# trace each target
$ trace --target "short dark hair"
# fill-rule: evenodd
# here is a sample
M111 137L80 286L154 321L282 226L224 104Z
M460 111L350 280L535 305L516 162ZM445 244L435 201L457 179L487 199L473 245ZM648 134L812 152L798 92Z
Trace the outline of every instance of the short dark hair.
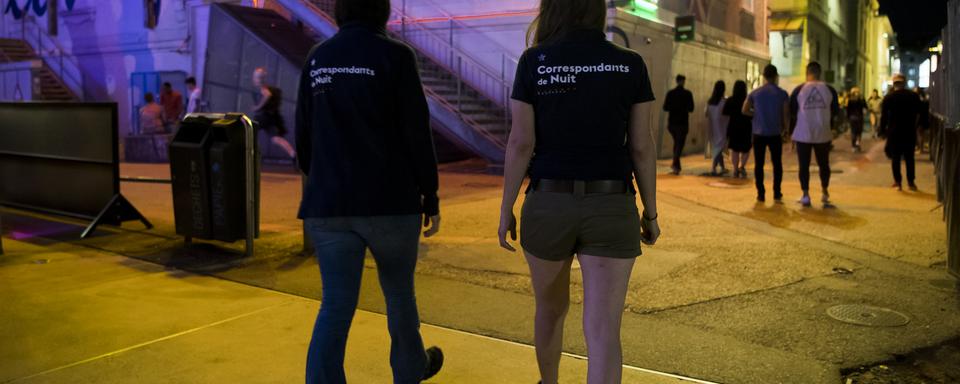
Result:
M341 0L336 2L335 9L335 18L338 25L342 26L348 23L354 22L358 22L379 28L385 28L390 16L391 10L390 0Z
M807 74L811 74L820 77L822 73L822 67L819 63L815 61L812 61L807 65L806 70Z
M153 93L148 92L144 94L144 99L146 103L151 103L155 101Z
M686 80L686 77L684 75L680 74L676 76L676 82L678 83L682 82Z
M192 85L196 85L196 79L193 77L188 77L185 81L186 84Z
M778 76L779 76L778 71L778 70L775 65L771 64L769 64L764 67L763 72L763 77L768 80L771 81Z
M172 88L172 84L169 82L165 82L161 85L163 85L163 87Z

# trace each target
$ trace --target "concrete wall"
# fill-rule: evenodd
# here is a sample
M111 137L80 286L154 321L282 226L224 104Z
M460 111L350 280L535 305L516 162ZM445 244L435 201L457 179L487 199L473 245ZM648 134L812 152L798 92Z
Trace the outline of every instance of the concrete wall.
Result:
M8 102L11 101L28 101L32 99L32 69L40 63L28 62L17 62L13 63L0 63L0 101Z
M59 34L57 39L62 48L79 61L84 78L84 93L88 101L115 101L119 104L120 136L129 135L133 124L132 113L140 102L140 93L131 88L131 76L135 73L164 72L197 76L202 83L206 45L207 15L210 0L162 0L157 27L151 30L144 27L144 1L124 0L76 0L73 9L68 11L61 2L59 14ZM21 21L15 20L11 14L0 15L0 30L5 36L18 37ZM251 0L230 0L231 3L250 3ZM184 84L172 84L183 92ZM25 0L14 0L22 6ZM45 19L41 19L40 24L46 26ZM132 103L131 96L137 96Z
M716 81L723 80L727 85L727 95L731 93L735 80L746 80L751 88L759 85L759 69L769 61L769 56L756 51L758 46L742 42L733 34L703 26L694 42L675 43L672 25L663 24L623 12L618 12L616 26L627 32L629 42L617 42L625 44L642 55L646 61L656 99L648 123L658 128L660 156L667 157L674 142L666 130L666 113L662 111L662 103L667 91L675 86L674 78L678 73L687 76L686 88L694 94L695 110L690 116L690 131L685 154L703 152L706 147L706 131L705 106ZM718 46L718 42L729 44L724 47Z

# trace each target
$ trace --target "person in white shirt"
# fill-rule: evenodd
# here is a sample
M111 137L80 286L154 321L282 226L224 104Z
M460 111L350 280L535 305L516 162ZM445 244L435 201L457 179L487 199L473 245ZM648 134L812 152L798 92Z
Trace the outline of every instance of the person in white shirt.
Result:
M201 89L197 86L195 77L188 77L185 82L187 89L189 93L188 98L188 102L186 112L187 114L201 112Z
M822 201L825 207L831 206L828 189L831 175L829 160L833 137L832 124L834 117L839 115L839 102L836 90L821 80L822 68L819 63L812 61L807 66L807 81L799 86L792 92L790 101L793 130L792 138L796 145L799 163L799 175L803 196L799 202L805 207L811 206L811 199L809 193L811 152L814 152L818 166L823 194Z

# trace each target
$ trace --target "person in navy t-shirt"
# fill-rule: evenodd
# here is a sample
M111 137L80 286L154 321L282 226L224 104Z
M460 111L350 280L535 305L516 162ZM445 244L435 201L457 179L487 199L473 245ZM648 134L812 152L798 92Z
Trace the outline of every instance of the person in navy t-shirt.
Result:
M783 134L787 131L789 123L789 95L778 86L779 75L776 67L772 64L765 67L763 73L765 84L751 93L742 107L744 114L753 116L752 120L755 161L755 177L757 192L757 201L765 202L764 170L766 151L769 147L773 169L773 198L778 202L782 200L781 186L783 174L782 158Z

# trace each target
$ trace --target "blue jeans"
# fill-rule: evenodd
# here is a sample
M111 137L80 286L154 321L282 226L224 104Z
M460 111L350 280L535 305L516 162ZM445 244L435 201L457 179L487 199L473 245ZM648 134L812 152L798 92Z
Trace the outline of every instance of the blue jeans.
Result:
M307 231L315 247L320 268L323 288L321 306L315 325L307 359L306 384L345 384L346 380L343 364L347 338L358 300L366 250L369 248L376 262L380 284L386 300L388 327L391 338L390 360L395 384L420 383L426 367L426 357L419 329L420 325L414 290L414 274L418 252L421 217L417 215L399 216L322 218L309 218L305 220Z

